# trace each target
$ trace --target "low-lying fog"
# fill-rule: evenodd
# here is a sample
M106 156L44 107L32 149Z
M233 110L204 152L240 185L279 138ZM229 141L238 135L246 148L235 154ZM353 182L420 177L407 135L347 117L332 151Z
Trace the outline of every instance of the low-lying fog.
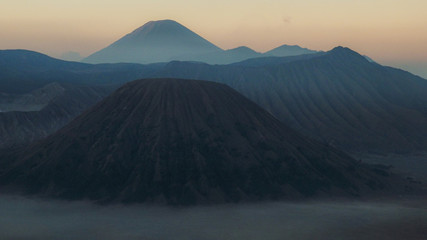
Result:
M212 240L245 239L280 240L359 239L367 240L394 239L427 239L427 201L421 202L391 203L342 202L302 203L271 203L182 208L150 207L142 205L128 206L100 206L83 202L69 202L28 199L19 197L3 196L0 200L0 239L11 239L15 240L28 239L59 239L63 240L78 239L98 239L102 240L119 239L131 240L135 239L160 240L165 239L182 240Z

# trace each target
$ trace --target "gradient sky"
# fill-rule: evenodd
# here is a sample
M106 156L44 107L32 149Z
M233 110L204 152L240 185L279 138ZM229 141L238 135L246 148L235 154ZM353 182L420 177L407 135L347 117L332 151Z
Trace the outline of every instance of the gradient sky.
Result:
M151 20L172 19L177 21L224 49L245 45L257 51L265 51L283 44L295 44L315 50L328 50L338 45L347 46L358 52L369 56L380 63L417 69L427 73L427 0L261 0L218 0L214 1L198 0L177 1L173 0L35 0L0 0L0 49L28 49L37 51L59 58L62 53L70 51L79 52L82 56L86 56L110 44L129 32Z

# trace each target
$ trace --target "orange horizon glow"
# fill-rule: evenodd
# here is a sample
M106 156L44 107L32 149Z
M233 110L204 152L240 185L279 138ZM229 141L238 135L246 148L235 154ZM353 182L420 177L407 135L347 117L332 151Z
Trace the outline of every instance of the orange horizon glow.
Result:
M313 0L301 1L279 0L239 0L231 1L219 0L214 2L201 0L177 1L167 0L149 1L127 0L118 1L110 0L77 0L71 1L55 0L2 0L0 11L0 49L27 49L41 52L57 58L64 52L73 51L80 53L84 57L107 46L138 27L151 20L170 19L177 21L223 49L228 49L245 45L261 53L284 44L297 45L311 49L327 51L339 45L348 47L379 62L427 62L427 13L427 1L421 0L360 0L356 1L328 0L321 1Z

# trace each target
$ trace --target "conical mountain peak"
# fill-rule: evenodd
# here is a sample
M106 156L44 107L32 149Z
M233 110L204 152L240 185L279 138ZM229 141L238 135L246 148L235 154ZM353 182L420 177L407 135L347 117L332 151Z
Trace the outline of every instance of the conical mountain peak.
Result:
M347 47L342 46L338 46L329 51L330 54L343 55L356 55L361 56L360 54L353 50Z
M171 20L162 20L158 21L151 21L138 28L107 47L93 54L83 61L93 63L104 63L125 62L142 63L165 62L176 60L188 60L195 56L212 53L223 50L221 49L189 29L175 21Z
M193 32L187 28L179 23L173 20L159 20L157 21L151 21L146 23L140 27L136 29L129 34L127 35L138 35L142 33L146 34L152 32L162 31L168 34L172 34L179 33L179 31L189 32Z
M328 55L334 58L344 60L360 61L364 62L368 62L368 60L366 58L355 51L347 47L339 46L338 46L327 52Z
M173 204L186 204L284 198L296 198L324 193L351 195L361 192L368 188L363 181L369 177L376 184L377 177L342 152L307 139L293 131L264 110L226 85L204 81L173 79L148 79L128 83L58 132L22 153L15 162L20 163L4 170L0 176L0 184L19 186L30 192L65 198L133 202L158 201Z

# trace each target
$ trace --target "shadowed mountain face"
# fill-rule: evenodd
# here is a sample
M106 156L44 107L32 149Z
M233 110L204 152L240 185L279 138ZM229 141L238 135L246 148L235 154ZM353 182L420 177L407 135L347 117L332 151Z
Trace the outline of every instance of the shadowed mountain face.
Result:
M10 94L24 94L42 88L50 83L78 84L91 86L98 85L118 84L133 80L140 78L144 74L149 74L158 68L161 64L144 65L134 64L99 64L95 65L64 61L52 58L46 55L31 51L23 50L0 50L0 98L3 93Z
M258 104L282 121L300 132L334 146L350 151L387 153L392 152L402 153L426 150L427 144L427 81L423 79L403 71L368 62L364 57L346 48L338 47L329 52L288 58L273 58L255 59L237 64L222 66L214 66L198 63L171 62L161 71L156 74L160 77L172 77L209 80L227 84Z
M139 65L135 64L109 64L95 65L66 62L53 59L43 55L25 51L0 51L0 82L2 90L10 93L27 92L43 86L50 82L78 82L88 84L111 83L120 83L139 78L156 77L174 77L209 80L227 84L272 113L276 117L301 133L345 150L365 153L369 152L378 153L403 153L421 151L427 149L427 126L426 121L427 91L426 80L403 71L371 63L362 56L348 49L340 47L328 52L288 57L278 57L256 58L229 65L215 66L200 63L182 62L172 62L168 64ZM243 48L235 50L250 54L250 50ZM39 55L43 56L43 60L37 60ZM34 65L43 62L40 66ZM13 54L18 56L5 56Z
M23 50L2 50L0 54L0 148L26 144L46 136L61 128L79 114L106 96L123 83L140 77L141 73L148 74L156 66L145 66L134 64L108 64L94 65L58 60L39 53Z
M24 145L47 136L65 125L82 112L102 99L114 90L114 86L76 86L64 84L52 83L40 89L35 90L29 94L0 96L0 107L2 107L0 114L0 148Z
M43 86L50 82L78 82L87 84L112 83L120 83L134 79L152 77L173 77L209 80L227 84L255 102L293 128L304 134L348 151L382 153L398 152L402 153L420 151L427 149L427 126L426 121L427 91L426 80L403 71L368 62L364 57L348 49L340 47L328 52L288 57L277 57L257 58L230 65L214 66L200 63L182 62L172 62L168 64L139 65L135 64L109 64L95 65L66 62L52 59L44 55L23 51L0 51L0 81L3 91L11 93L20 92L27 92ZM250 53L247 49L242 48L235 51ZM43 56L43 60L37 60L39 55ZM33 65L43 62L42 66Z
M217 51L222 51L221 49L201 37L187 28L176 22L171 20L163 20L161 21L151 21L115 42L106 48L99 51L84 59L85 62L94 63L111 63L124 62L143 63L164 62L172 60L191 60L190 56L208 54Z
M203 81L164 79L149 79L130 82L77 118L61 130L23 152L7 159L13 163L3 171L0 178L2 185L22 187L29 193L38 193L61 198L132 202L161 202L171 204L188 204L286 198L296 198L326 194L352 196L388 188L384 170L380 175L361 165L340 151L306 139L284 125L255 104L225 85Z
M44 107L53 99L63 93L65 89L60 84L56 83L50 83L43 87L26 94L18 94L0 93L0 113L2 112L23 111L21 112L32 111L38 111Z

